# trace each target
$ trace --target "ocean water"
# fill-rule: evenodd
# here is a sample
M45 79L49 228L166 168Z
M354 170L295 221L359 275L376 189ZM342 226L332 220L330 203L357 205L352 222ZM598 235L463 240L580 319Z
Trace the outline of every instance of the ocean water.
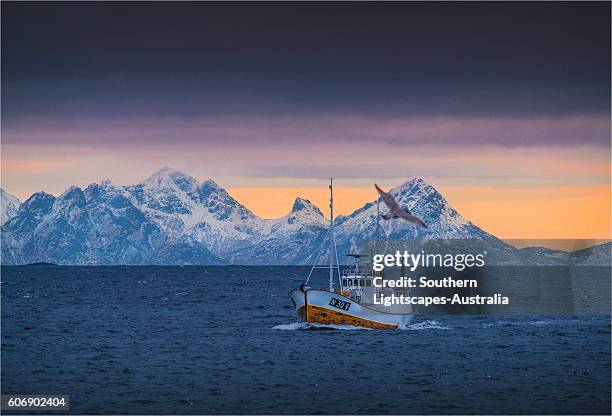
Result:
M261 414L398 414L415 413L610 414L610 316L417 316L410 327L394 332L339 327L336 331L305 331L297 322L287 292L301 281L308 269L299 267L87 267L29 266L2 268L2 394L70 394L70 413Z

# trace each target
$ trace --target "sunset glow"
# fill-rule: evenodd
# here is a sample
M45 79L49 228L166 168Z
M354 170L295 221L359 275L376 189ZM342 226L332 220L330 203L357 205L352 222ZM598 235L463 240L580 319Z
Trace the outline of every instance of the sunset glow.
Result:
M482 228L503 239L610 239L610 190L607 186L593 187L557 187L534 189L502 189L498 188L438 186L434 185L463 216ZM308 199L320 208L327 217L329 195L327 189L307 188L234 188L229 190L230 194L251 209L256 214L266 218L281 217L289 212L296 196ZM377 198L375 190L371 188L335 188L335 208L337 215L348 215L356 209Z
M579 9L569 3L545 6L534 4L490 6L470 5L442 15L432 6L391 3L379 6L383 19L372 19L367 5L336 4L262 5L248 13L234 15L221 7L197 3L167 8L155 4L136 22L112 3L89 10L77 24L69 7L29 7L15 3L5 6L12 15L30 18L3 19L3 50L1 187L24 201L37 190L59 195L71 185L83 186L109 179L119 186L138 183L165 165L204 181L210 177L256 214L268 218L286 215L297 195L311 200L327 214L327 181L332 175L336 181L336 212L346 215L375 198L373 182L392 188L414 177L424 177L467 219L500 238L610 238L610 35L598 28L609 27L609 19L593 5ZM271 7L283 17L274 26L265 23ZM177 22L173 31L158 30L161 21ZM114 16L112 32L107 30L109 17ZM316 29L304 21L321 21ZM40 53L24 55L23 50L36 50Z

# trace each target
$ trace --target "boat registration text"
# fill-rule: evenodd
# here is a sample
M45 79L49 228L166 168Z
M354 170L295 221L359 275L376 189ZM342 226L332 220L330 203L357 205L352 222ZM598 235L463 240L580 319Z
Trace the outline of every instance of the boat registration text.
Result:
M332 298L329 303L329 305L343 310L348 311L351 305L351 303L336 298Z

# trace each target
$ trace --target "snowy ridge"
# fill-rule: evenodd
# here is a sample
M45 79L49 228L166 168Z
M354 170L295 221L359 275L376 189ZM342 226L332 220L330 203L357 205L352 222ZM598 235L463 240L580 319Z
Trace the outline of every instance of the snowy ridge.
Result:
M136 185L124 187L126 195L148 220L156 224L169 239L176 240L186 237L205 245L213 253L221 258L245 246L243 243L250 241L254 234L262 233L266 227L265 221L257 217L250 211L239 203L213 181L208 180L200 184L192 177L169 168L163 168L144 181Z
M328 222L319 208L308 200L298 197L295 200L291 210L287 215L278 219L266 220L272 226L271 231L277 231L281 229L286 230L297 230L305 225L322 226L326 225Z
M312 262L327 233L328 221L320 209L310 201L297 197L288 215L275 219L264 219L255 215L211 179L200 183L193 177L169 168L163 168L138 184L120 187L109 181L91 184L84 189L72 186L57 198L43 192L34 194L14 211L19 202L3 191L3 219L5 206L8 219L2 227L2 264L21 264L42 261L66 264L306 264ZM382 221L382 230L389 240L413 239L463 239L488 241L495 245L505 257L519 253L461 216L435 189L420 178L415 178L390 191L399 204L410 209L428 224L428 228L417 228L404 221ZM336 235L339 258L356 250L366 241L377 237L377 201L372 201L347 216L339 216L336 220ZM386 213L386 207L381 203L381 212Z
M21 202L18 198L0 188L0 226L6 222L10 219L17 215Z

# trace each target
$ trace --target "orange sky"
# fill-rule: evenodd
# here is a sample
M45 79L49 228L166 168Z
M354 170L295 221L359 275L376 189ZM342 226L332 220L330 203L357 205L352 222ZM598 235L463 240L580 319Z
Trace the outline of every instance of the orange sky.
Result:
M372 185L375 180L386 189L397 186L415 176L421 176L441 193L465 218L502 239L610 239L610 180L611 168L609 147L592 145L515 147L485 146L413 146L409 148L365 142L352 146L297 141L285 144L261 145L234 152L222 146L207 146L196 144L184 147L171 143L124 150L72 146L14 145L2 144L1 182L3 189L25 200L33 193L42 190L58 196L71 185L84 186L107 179L121 185L138 183L163 166L175 168L201 181L211 178L255 213L266 218L280 217L288 213L296 195L309 199L327 213L327 176L335 176L336 213L348 214L377 197Z
M438 186L434 185L451 204L466 218L485 230L503 239L573 239L578 238L609 239L611 234L610 208L611 203L609 186L552 187L531 189L482 187ZM328 193L325 188L230 188L229 193L259 216L270 218L279 217L288 214L296 195L310 200L318 206L327 214ZM376 194L374 188L345 188L335 187L335 209L337 214L348 214L369 201L376 199Z

